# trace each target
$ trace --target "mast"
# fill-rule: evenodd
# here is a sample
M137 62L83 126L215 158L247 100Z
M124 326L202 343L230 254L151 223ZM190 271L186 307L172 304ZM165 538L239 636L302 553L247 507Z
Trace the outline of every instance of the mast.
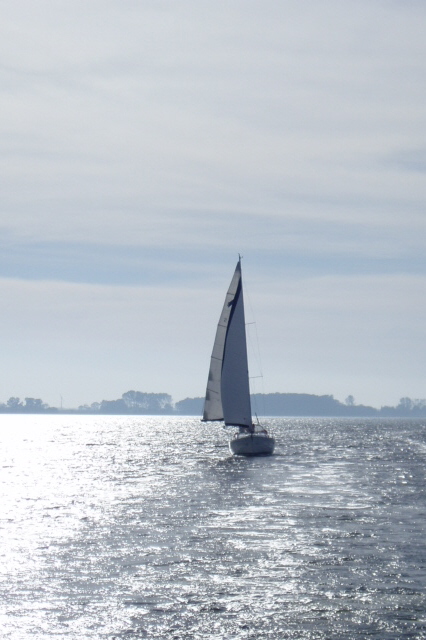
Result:
M235 271L226 295L224 304L217 328L211 359L204 408L203 421L224 420L226 425L245 426L251 426L252 422L249 385L243 292L241 269L241 257L240 255Z

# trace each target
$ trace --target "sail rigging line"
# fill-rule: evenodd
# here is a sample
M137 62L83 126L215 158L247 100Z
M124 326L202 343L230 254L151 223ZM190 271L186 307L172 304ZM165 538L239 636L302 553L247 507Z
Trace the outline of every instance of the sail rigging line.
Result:
M264 385L264 378L260 350L260 345L257 327L257 323L251 299L249 287L248 288L246 280L245 283L244 292L251 316L254 320L246 323L246 326L250 325L254 325L255 339L253 340L252 330L247 330L249 358L255 364L257 369L260 373L254 376L249 376L250 383L253 379L262 378L262 384L260 393L254 389L251 393L251 397L253 405L253 409L256 409L255 414L260 413L261 415L265 415L265 402L264 398L265 394ZM260 394L262 399L261 403L262 407L259 406L260 400Z

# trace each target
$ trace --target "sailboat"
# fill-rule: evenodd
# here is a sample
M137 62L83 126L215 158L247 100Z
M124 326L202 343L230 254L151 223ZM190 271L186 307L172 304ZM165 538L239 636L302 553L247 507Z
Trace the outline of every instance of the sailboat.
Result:
M210 364L202 421L224 421L225 426L232 426L238 429L230 441L229 445L232 454L245 456L268 455L273 453L275 441L261 425L253 423L251 408L245 321L241 266L241 256L240 256L227 292L217 328Z

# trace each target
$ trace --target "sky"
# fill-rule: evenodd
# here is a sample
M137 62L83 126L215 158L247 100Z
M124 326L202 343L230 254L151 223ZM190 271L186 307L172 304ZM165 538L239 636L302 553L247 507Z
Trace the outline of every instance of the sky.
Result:
M401 397L426 398L426 210L426 3L419 0L217 0L213 3L202 0L3 0L0 4L0 319L0 404L12 396L40 398L52 406L71 407L118 398L128 390L169 393L175 401L204 394L216 325L239 252L242 256L249 339L250 371L255 392L330 394L341 401L353 394L356 404L397 405Z

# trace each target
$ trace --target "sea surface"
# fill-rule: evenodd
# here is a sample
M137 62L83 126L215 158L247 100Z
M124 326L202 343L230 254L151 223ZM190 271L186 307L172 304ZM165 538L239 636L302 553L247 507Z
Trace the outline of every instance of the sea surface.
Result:
M28 416L2 415L0 419L1 542L0 553L0 637L5 640L40 640L56 638L161 639L385 639L426 638L426 420L390 419L281 418L264 420L276 438L276 454L269 458L231 458L227 443L228 433L216 424L203 424L193 417Z

